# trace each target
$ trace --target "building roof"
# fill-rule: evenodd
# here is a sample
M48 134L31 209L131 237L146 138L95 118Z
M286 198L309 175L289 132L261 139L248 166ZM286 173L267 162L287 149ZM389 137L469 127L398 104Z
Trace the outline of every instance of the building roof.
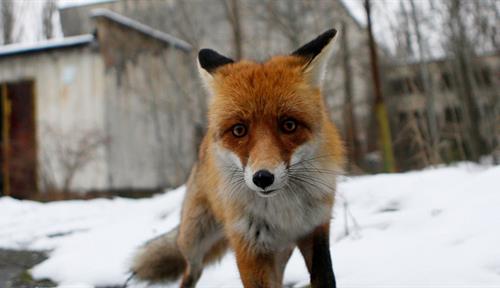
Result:
M188 43L171 35L153 28L137 21L119 14L107 9L96 9L91 12L91 17L95 18L98 17L103 17L108 19L119 24L127 27L132 29L163 42L176 48L186 51L190 51L193 47Z
M59 0L58 5L58 9L64 9L76 7L90 6L91 5L100 4L113 3L117 1L115 0Z
M23 43L0 46L0 58L3 57L33 53L56 49L69 48L88 45L94 41L94 36L89 34L63 38L59 39L55 39L47 40L35 43Z

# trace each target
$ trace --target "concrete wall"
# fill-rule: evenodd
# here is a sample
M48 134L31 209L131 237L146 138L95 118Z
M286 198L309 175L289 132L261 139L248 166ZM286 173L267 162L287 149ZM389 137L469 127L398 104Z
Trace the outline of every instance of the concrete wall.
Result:
M143 189L177 186L185 182L195 158L199 139L196 127L202 125L202 103L200 98L198 78L194 71L195 60L189 52L170 47L167 43L152 38L102 17L96 19L101 54L105 63L106 99L105 124L110 137L107 153L109 168L109 183L111 188L118 189L128 188Z
M41 53L0 58L0 82L12 82L26 80L34 80L36 109L35 113L38 153L38 163L39 187L43 189L45 185L55 185L61 188L67 171L62 165L63 158L71 158L70 154L79 146L85 145L84 141L96 137L104 137L104 70L101 58L88 47L57 50ZM84 190L91 189L101 189L106 187L107 166L105 160L105 150L103 145L93 149L87 165L77 171L71 188Z

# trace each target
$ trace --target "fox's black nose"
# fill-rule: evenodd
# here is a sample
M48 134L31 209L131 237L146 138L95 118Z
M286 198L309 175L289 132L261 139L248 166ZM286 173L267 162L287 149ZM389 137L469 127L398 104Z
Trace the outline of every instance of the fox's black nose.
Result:
M253 181L255 185L263 189L273 184L274 180L274 175L268 171L266 170L258 170L253 176Z

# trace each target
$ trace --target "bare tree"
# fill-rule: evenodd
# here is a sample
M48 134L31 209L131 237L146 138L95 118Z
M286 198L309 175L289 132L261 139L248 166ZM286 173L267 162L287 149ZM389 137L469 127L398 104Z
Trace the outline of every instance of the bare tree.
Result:
M226 15L232 29L233 39L234 55L237 59L241 59L243 55L242 41L243 35L242 35L240 7L239 0L221 0L225 9Z
M409 167L414 168L422 168L432 164L431 157L432 148L426 138L426 132L418 118L414 113L410 113L405 122L399 123L400 126L398 130L394 142L394 146L398 149L396 149L401 155L401 165L405 168Z
M470 40L467 34L467 28L465 22L462 17L464 15L466 7L463 0L448 0L446 4L449 27L449 37L447 40L451 54L453 55L455 69L453 69L457 84L458 92L463 103L462 108L464 113L468 138L468 142L470 158L475 161L479 160L480 155L485 152L485 144L480 131L480 117L481 117L473 84L472 58L474 54L474 49Z
M435 110L433 86L428 66L424 64L426 54L425 51L425 45L421 30L419 23L421 22L420 15L414 0L410 0L411 12L411 16L414 27L414 33L416 37L419 54L419 63L418 67L420 76L423 84L423 92L426 97L426 109L427 123L429 131L429 141L432 148L432 152L430 160L432 164L436 164L440 162L439 150L438 145L439 141L438 128Z
M14 1L10 0L2 0L0 3L0 14L2 30L2 41L3 45L13 43L14 41L13 33L15 21L14 8Z
M44 4L43 3L42 14L42 22L43 36L45 39L49 39L54 37L54 28L53 22L54 16L57 11L57 9L56 0L46 0Z
M307 5L306 1L264 1L259 5L265 5L267 8L266 21L274 24L286 37L289 40L291 47L299 47L301 43L305 25L305 17L303 17L304 13L311 12L311 7Z
M361 149L358 137L356 119L354 115L353 92L353 85L351 61L351 52L349 45L349 33L348 24L343 20L342 27L342 32L343 38L341 39L342 49L342 62L343 66L345 99L344 102L344 115L345 137L348 144L349 164L349 170L353 171L355 167L359 167L361 158Z
M500 41L498 19L500 19L500 6L498 1L494 0L483 0L479 1L465 1L463 5L469 6L467 10L470 14L473 20L471 25L474 30L472 37L472 41L476 47L475 46L476 52L479 50L486 51L491 50L496 51L500 50Z
M379 150L383 151L384 161L384 168L386 172L395 172L396 170L393 151L393 147L391 133L387 116L387 112L383 97L379 71L377 50L372 30L371 5L371 0L365 0L364 4L367 16L368 30L368 39L370 51L372 77L373 77L374 92L375 96L374 111L377 120L381 149Z

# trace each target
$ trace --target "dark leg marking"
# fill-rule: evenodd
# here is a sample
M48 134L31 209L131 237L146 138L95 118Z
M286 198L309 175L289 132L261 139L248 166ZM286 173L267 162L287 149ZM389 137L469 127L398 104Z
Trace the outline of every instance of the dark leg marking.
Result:
M330 253L328 231L325 232L321 230L314 233L313 240L312 262L311 277L311 281L312 287L317 288L321 287L322 288L336 288L336 282L332 266L331 258Z

